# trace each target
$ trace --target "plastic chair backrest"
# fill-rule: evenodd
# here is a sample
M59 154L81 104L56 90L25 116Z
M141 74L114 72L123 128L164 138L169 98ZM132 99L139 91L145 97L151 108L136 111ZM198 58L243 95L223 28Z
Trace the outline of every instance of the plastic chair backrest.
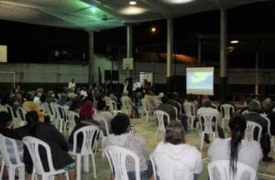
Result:
M7 107L7 110L10 115L11 115L13 120L17 119L17 116L14 112L12 108L9 104L4 105Z
M144 99L141 99L142 108L143 112L149 112L150 110L150 105L148 101L149 100L147 100L143 98Z
M55 108L57 109L55 109L57 116L57 118L65 121L67 120L67 116L65 115L67 115L64 107L58 104L55 104Z
M166 123L169 124L170 120L170 118L169 114L164 111L160 110L156 110L155 109L154 114L157 119L158 123L158 130L166 131L165 130L165 122L164 118L165 119L164 117L166 117L166 121L167 119Z
M51 151L49 145L43 141L37 138L29 136L25 136L23 139L23 142L27 147L33 162L35 171L37 174L41 175L47 172L47 173L56 172L55 168L53 166ZM49 171L45 171L42 162L42 160L45 160L40 157L43 155L44 158L45 157L46 157L48 163ZM45 155L43 152L43 154L40 153L43 148L45 151Z
M244 138L249 141L254 140L260 142L262 131L262 126L259 124L255 122L249 121L247 121L247 125L245 133L245 137ZM256 129L256 133L255 131Z
M237 170L234 177L233 176L230 170L230 166L229 165L230 161L228 160L218 160L210 162L207 166L208 172L210 180L241 180L245 178L243 177L247 177L246 180L255 180L257 175L256 170L251 167L248 165L241 162L237 162Z
M73 130L76 125L76 122L80 120L79 118L80 118L78 113L77 113L73 111L69 110L67 113L69 125L69 134L70 134L72 130Z
M83 135L83 139L80 154L83 155L89 155L94 152L92 151L95 150L97 139L98 134L99 136L99 131L100 131L98 127L93 125L87 125L83 127L82 127L74 132L73 139L73 148L72 153L77 154L78 154L77 147L77 146L79 143L77 142L78 138L77 139L79 133Z
M178 173L179 172L175 172L176 166L175 161L164 154L150 154L150 159L152 163L153 169L154 179L163 180L174 180L174 174ZM181 170L185 172L181 172L182 175L185 175L180 179L186 180L190 179L190 176L193 176L193 172L192 174L187 167Z
M219 119L220 118L216 115L210 114L202 114L198 116L201 130L206 133L212 133L217 132L217 127Z
M230 118L233 114L235 110L233 105L229 104L223 104L220 106L220 110L221 112L222 118L224 118L228 120L230 119Z
M0 150L1 154L6 166L24 166L24 163L22 163L20 157L17 144L15 140L7 137L1 134L0 135ZM13 163L11 160L10 156L12 156L15 161Z
M130 150L120 146L111 145L104 147L104 152L108 160L111 170L115 177L115 180L130 180L128 177L126 166L127 162L130 158L134 160L135 170L136 173L135 174L136 180L140 180L140 164L138 156L133 152Z
M186 116L190 117L195 116L196 116L196 109L195 104L187 102L183 103L183 106Z
M27 110L26 109L22 107L18 107L16 113L17 111L17 116L20 120L25 121L26 120L25 116L27 112Z
M264 117L267 122L267 129L268 133L270 136L271 137L272 136L270 131L271 129L271 121L270 120L264 112L263 114L259 114L263 117Z

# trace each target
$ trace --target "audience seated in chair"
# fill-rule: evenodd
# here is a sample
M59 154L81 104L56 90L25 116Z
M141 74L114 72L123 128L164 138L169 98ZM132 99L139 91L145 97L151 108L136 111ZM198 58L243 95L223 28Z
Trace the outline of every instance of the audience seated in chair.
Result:
M19 140L22 140L26 136L33 136L44 141L49 144L53 152L53 158L54 168L59 169L63 168L70 170L69 175L71 180L75 180L75 163L73 159L69 156L68 152L69 148L67 143L63 135L52 125L47 121L47 119L45 123L40 122L38 115L35 111L29 111L26 115L26 119L27 123L26 125L15 129L8 129L10 128L0 126L0 133L5 136ZM31 178L33 167L32 161L28 150L24 147L23 159L27 173L26 180L30 180ZM63 179L61 174L58 177L59 180Z
M164 156L168 156L168 158L172 160L175 165L174 174L174 180L178 180L183 179L184 175L185 174L181 174L184 173L183 168L188 168L188 170L193 173L190 173L194 176L189 177L189 180L194 180L198 179L198 174L202 173L203 166L201 154L197 149L197 148L188 144L186 139L185 132L184 128L180 122L175 121L171 121L167 126L166 129L165 142L161 141L157 146L152 154L152 156L156 155L159 157Z
M111 132L111 120L112 120L114 116L113 115L110 111L108 111L106 106L106 102L102 100L99 100L97 106L98 110L98 114L96 114L104 118L107 122L109 129L108 128L109 132L110 134ZM102 130L105 136L107 135L104 122L101 122L101 124Z
M177 108L177 112L178 112L177 116L177 120L178 118L182 123L185 129L185 131L188 131L188 117L184 114L182 112L182 106L180 102L179 101L179 96L177 92L169 92L168 95L167 93L168 101L167 103Z
M139 158L140 162L140 176L142 180L147 180L151 178L153 178L152 174L152 165L150 160L146 160L149 155L149 151L150 152L143 137L135 132L134 133L130 132L130 121L129 116L123 113L120 113L115 116L111 122L111 128L113 133L108 136L104 142L104 147L108 146L109 145L116 145L124 147L136 153ZM130 162L132 161L127 161L126 164L129 179L133 180L135 176L134 167L134 165Z
M247 121L251 121L257 123L261 126L262 126L262 133L260 142L262 150L263 150L263 159L261 159L265 162L269 162L273 160L273 158L268 156L269 153L271 149L270 139L270 135L268 133L268 124L264 117L263 117L260 115L261 111L260 112L261 107L260 103L258 100L254 99L247 104L248 108L247 110L248 110L246 114L244 114L244 116ZM257 133L256 131L255 133Z
M167 96L164 95L161 99L162 100L162 104L159 105L156 110L161 110L169 114L170 120L171 121L175 121L177 119L176 114L176 112L173 106L169 104L168 105L168 100L169 100ZM165 126L167 126L167 121L165 118L164 121Z
M202 107L199 108L197 112L197 115L210 114L217 115L219 118L219 122L220 120L220 115L219 111L215 108L212 108L211 103L212 102L208 99L204 99L202 103ZM219 124L218 122L218 134L220 138L224 138L225 137L224 132L223 130ZM206 143L210 143L209 137L206 135L204 140Z
M271 125L270 128L270 132L272 136L275 136L275 107L271 99L269 98L265 98L262 103L262 107L261 112L265 114L270 120Z
M1 113L0 111L0 134L3 134L4 136L9 135L3 131L8 131L12 128L13 122L12 118L6 111L2 111ZM22 140L19 140L9 136L10 138L15 139L17 145L19 154L20 156L21 161L23 161L23 144ZM10 152L11 156L10 155L11 162L15 161L14 156L14 152ZM6 144L6 146L11 146L11 144ZM8 147L7 149L9 149Z
M217 160L230 160L230 165L229 167L234 176L238 170L237 167L237 162L241 162L248 165L252 167L257 171L261 160L263 156L261 148L257 141L248 141L243 139L246 128L246 124L247 122L243 115L237 114L232 116L229 122L228 129L230 137L225 139L215 138L215 139L208 150L208 157L211 162ZM217 173L214 179L221 179ZM243 177L242 180L245 180L249 177Z

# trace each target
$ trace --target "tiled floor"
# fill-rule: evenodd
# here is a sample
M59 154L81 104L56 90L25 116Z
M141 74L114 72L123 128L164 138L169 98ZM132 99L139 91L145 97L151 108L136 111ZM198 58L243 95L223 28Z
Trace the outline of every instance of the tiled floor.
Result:
M135 126L136 132L141 134L145 139L151 151L154 149L155 145L155 133L156 127L152 115L149 119L149 122L146 122L144 118L136 119L131 119L132 124ZM101 152L99 151L96 155L96 161L97 179L100 180L108 180L110 172L108 163L106 158L101 156ZM268 163L261 163L260 166L259 173L258 171L259 180L275 180L275 159L274 162ZM187 138L187 140L189 144L193 145L199 148L200 143L199 134L199 130L192 130L188 133ZM207 156L206 155L209 144L204 144L203 151L202 149L202 154L204 165L204 169L202 173L199 177L199 180L206 180L208 179L208 175L206 167L208 162ZM93 180L94 178L92 170L92 168L90 165L90 172L88 173L82 171L82 180ZM270 156L271 156L275 158L275 153L271 151Z

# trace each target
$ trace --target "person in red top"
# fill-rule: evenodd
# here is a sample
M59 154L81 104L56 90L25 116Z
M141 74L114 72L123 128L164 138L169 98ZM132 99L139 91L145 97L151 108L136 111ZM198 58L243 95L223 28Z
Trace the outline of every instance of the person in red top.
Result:
M100 129L101 127L101 126L100 122L94 120L93 117L93 116L95 113L93 106L93 102L91 100L87 99L85 99L82 105L79 107L78 112L78 113L80 117L80 121L85 124L93 124L99 126Z

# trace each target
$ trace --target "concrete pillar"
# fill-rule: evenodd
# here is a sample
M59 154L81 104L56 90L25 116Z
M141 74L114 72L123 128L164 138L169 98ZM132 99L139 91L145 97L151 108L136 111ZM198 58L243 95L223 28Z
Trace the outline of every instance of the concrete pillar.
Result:
M171 73L174 64L173 63L173 18L167 18L167 70L166 74L167 80L167 89L168 91L172 91L173 87L175 83L173 83Z
M88 71L89 75L88 73L88 81L90 82L88 82L90 85L94 83L95 79L94 78L95 74L94 61L95 60L94 57L94 35L93 31L89 31L89 62L88 69L89 67Z
M220 36L220 81L219 85L220 89L219 95L227 94L227 51L226 53L227 47L227 14L226 9L222 8L220 10L220 31L221 29Z
M133 50L132 45L132 25L127 25L127 58L129 58L133 57L132 54L132 48ZM126 73L126 77L130 77L131 71L129 68Z

